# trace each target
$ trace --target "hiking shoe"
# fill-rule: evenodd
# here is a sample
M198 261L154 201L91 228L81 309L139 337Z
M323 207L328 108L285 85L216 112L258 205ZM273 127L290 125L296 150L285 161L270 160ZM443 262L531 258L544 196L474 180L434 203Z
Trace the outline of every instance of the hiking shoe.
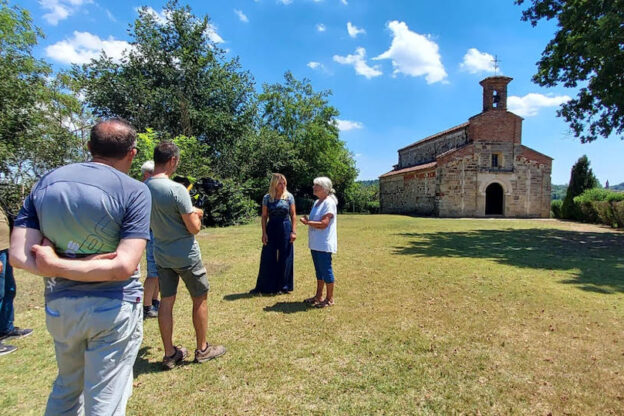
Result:
M174 346L175 351L172 356L164 356L162 364L165 369L172 369L181 362L187 357L188 353L187 349L183 347L178 347Z
M160 304L160 301L156 299L153 299L152 302L152 309L158 312Z
M153 306L144 306L143 309L143 318L144 320L150 318L156 318L158 317L158 313L157 310L155 310Z
M1 335L0 336L0 341L3 340L13 338L20 338L28 336L32 334L33 330L31 329L23 329L18 327L14 327L13 330L5 334Z
M18 348L14 346L1 343L0 344L0 356L4 355L9 354L16 351L17 349Z
M195 357L194 362L199 363L205 362L218 357L226 353L226 349L223 345L213 345L207 344L206 348L201 351L197 349L195 351Z

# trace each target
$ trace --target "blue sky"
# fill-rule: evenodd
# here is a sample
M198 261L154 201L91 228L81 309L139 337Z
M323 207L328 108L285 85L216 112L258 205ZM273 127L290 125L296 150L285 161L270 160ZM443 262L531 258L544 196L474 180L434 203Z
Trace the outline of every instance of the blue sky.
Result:
M366 0L221 0L223 1L187 1L196 15L209 15L213 26L210 36L232 57L238 56L243 67L253 74L258 89L265 83L281 82L285 71L291 70L297 78L309 78L316 90L332 90L330 103L339 110L341 137L355 156L361 179L373 179L390 170L397 161L397 150L415 141L462 123L481 111L482 90L478 81L493 74L492 56L496 55L500 61L498 73L515 79L509 84L509 109L523 117L523 144L554 158L552 180L556 184L568 183L572 164L583 154L587 154L598 180L612 184L624 183L624 171L617 166L624 143L616 138L604 139L588 144L580 144L556 113L557 106L577 93L561 87L546 89L531 83L540 54L556 29L552 23L544 22L535 28L520 19L522 9L510 0ZM137 16L137 7L150 6L155 14L161 14L164 1L147 2L87 0L24 0L10 3L29 9L35 22L47 34L35 52L60 70L71 62L84 63L104 49L112 56L119 56L129 40L127 27Z

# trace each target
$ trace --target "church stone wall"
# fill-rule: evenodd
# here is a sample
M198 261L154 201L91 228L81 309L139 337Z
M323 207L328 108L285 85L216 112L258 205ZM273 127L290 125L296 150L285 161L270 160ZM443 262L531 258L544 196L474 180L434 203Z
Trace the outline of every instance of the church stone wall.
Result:
M435 214L435 198L437 181L435 168L422 171L411 172L403 174L398 174L393 176L380 178L380 190L381 212L386 213L411 213L423 215L430 215Z
M434 161L436 157L452 149L460 147L468 143L467 128L462 128L421 143L399 150L399 169L422 164Z
M438 160L439 192L436 194L438 215L442 217L455 217L474 216L477 204L476 196L477 182L477 176L479 169L479 160L473 146L468 146L451 155Z

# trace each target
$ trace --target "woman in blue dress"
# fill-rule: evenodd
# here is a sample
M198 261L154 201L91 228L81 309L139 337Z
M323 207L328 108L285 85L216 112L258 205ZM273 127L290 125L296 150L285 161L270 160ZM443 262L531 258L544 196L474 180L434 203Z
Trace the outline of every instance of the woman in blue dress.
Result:
M263 245L259 271L256 286L250 293L264 293L269 294L281 292L291 292L293 288L294 256L293 243L296 238L296 212L294 198L287 190L287 181L284 175L278 173L274 173L270 182L269 193L264 196L262 203L262 241Z

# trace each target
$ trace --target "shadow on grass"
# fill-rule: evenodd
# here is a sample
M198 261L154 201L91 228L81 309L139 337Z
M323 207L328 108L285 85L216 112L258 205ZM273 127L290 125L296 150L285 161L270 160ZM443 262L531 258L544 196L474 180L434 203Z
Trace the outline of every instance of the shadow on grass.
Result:
M523 268L555 270L578 270L576 277L561 282L576 285L583 290L606 294L624 291L624 234L568 231L555 229L506 229L504 230L477 230L462 232L443 232L427 234L411 233L399 234L409 240L406 246L395 248L394 254L421 257L458 257L492 259L500 263Z
M224 300L229 301L234 301L242 299L249 299L260 295L252 293L246 292L242 292L244 293L238 293L226 295L223 298Z
M150 362L147 357L149 356L149 350L153 347L147 346L142 346L139 351L133 368L134 378L137 378L140 374L159 373L170 370L164 370L162 366L162 362L160 360L155 362ZM193 356L191 351L184 361L175 367L181 367L193 364Z
M306 304L300 301L293 302L278 302L271 306L267 306L262 309L266 312L279 312L289 314L308 311L313 308L311 308Z
M242 299L247 299L257 297L274 297L288 294L286 292L266 293L257 293L243 292L241 293L230 294L224 296L223 299L227 301L234 301Z

